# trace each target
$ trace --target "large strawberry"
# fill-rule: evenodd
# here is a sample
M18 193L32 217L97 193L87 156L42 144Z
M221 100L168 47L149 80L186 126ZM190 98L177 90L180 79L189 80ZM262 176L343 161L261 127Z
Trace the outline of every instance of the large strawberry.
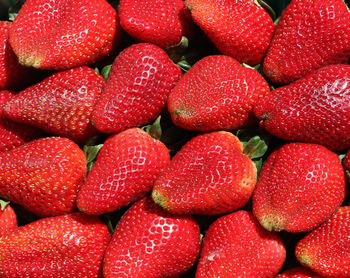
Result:
M103 267L103 273L105 278L148 278L171 277L178 277L189 269L195 262L200 250L200 235L199 226L191 216L175 216L168 213L155 204L149 196L138 201L127 211L118 224L106 252Z
M33 140L32 141L7 152L0 153L0 197L1 197L19 204L29 211L41 216L51 216L69 212L74 209L78 190L86 174L86 163L83 151L73 142L66 138L54 137Z
M278 275L274 278L322 278L321 276L315 273L309 269L305 267L294 267L296 268L289 269Z
M113 211L129 204L139 199L150 191L156 178L168 164L170 160L169 152L165 145L152 137L144 131L138 128L132 128L110 137L105 142L99 153L96 161L92 169L79 192L77 201L77 205L80 210L90 214L100 214Z
M15 213L12 207L6 202L0 199L0 237L8 233L17 228L17 218Z
M113 64L107 82L105 90L95 106L92 116L92 120L96 128L103 132L112 132L117 133L130 127L134 127L143 125L155 119L161 113L165 106L170 91L175 85L182 75L180 68L173 63L162 49L155 45L147 43L139 43L131 46L127 48L118 55Z
M110 239L110 235L107 226L95 216L91 216L80 213L74 213L65 215L45 218L21 227L10 233L0 238L0 277L23 278L23 277L38 278L44 278L55 277L59 278L74 277L88 277L90 278L99 277L102 269L102 259Z
M273 152L268 158L261 171L253 196L253 212L260 222L266 229L278 231L285 230L291 232L305 232L313 229L329 218L342 203L346 194L346 186L343 169L338 156L321 145L301 143L290 143L283 146Z
M93 127L90 119L94 105L104 88L105 82L102 76L98 74L91 68L84 66L55 73L42 81L22 91L7 102L4 108L4 115L9 118L15 121L35 126L53 134L69 138L78 142L84 142L92 136L97 134L97 130Z
M259 225L259 223L251 213L246 211L238 211L233 213L219 218L211 225L205 235L202 248L199 262L196 274L196 278L213 277L238 277L265 278L274 277L282 267L286 256L286 250L282 240L276 233L267 231Z
M335 277L343 278L350 277L350 206L343 207L340 207L332 216L332 217L297 243L295 253L297 258L301 264L310 268L321 275L327 277Z
M275 83L288 83L304 76L316 69L326 65L346 62L350 55L350 13L346 5L343 0L292 0L288 7L284 10L278 24L265 58L263 68L266 75Z
M188 129L204 131L215 130L232 130L247 126L255 122L256 119L253 112L253 106L259 97L266 95L270 92L268 84L258 72L252 69L243 67L234 59L230 57L222 55L214 55L205 57L196 63L180 80L172 90L168 100L168 109L175 124L184 128Z
M18 15L13 22L10 32L10 43L21 64L43 69L65 69L92 63L103 58L113 50L121 34L121 29L119 25L117 13L106 0L77 0L73 1L67 0L28 0L22 7Z
M321 144L332 150L336 151L350 148L350 65L330 65L313 72L307 76L288 85L277 89L273 91L268 95L259 99L254 109L256 116L261 119L261 124L268 131L274 135L284 139L289 140Z

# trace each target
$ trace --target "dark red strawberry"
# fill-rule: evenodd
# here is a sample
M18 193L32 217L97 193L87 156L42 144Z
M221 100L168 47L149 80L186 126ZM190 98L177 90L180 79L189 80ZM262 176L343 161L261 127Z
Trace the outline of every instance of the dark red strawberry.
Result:
M305 267L297 267L287 270L280 274L275 277L276 278L322 278L321 276L315 273L309 269Z
M334 151L342 150L350 148L350 65L331 65L313 72L307 76L288 85L277 89L273 91L268 95L259 99L254 109L255 114L261 121L261 125L268 131L274 135L287 140L297 141L321 144Z
M247 156L242 153L242 145L238 138L231 133L223 131L218 131L197 136L193 138L183 146L181 150L174 156L170 164L160 175L155 182L152 193L154 201L170 212L178 214L219 214L233 211L242 207L248 202L254 189L256 181L257 170L254 163Z
M297 244L295 252L297 258L301 264L310 268L321 275L327 277L332 277L343 278L350 277L350 206L344 206L346 207L341 207L333 214L331 218L324 223L305 237Z
M343 168L344 166L346 180L350 183L350 150L349 150L343 160Z
M167 99L170 92L182 75L180 68L174 64L163 50L155 45L145 43L141 43L129 47L120 53L115 60L112 66L110 74L108 78L105 90L95 106L92 116L92 120L96 128L103 132L112 133L117 133L131 127L141 126L155 119L162 111L165 108Z
M222 55L206 56L195 64L180 80L172 90L168 100L168 109L175 124L186 129L205 131L214 130L232 130L248 126L256 121L253 111L253 106L259 97L266 95L270 92L269 85L258 72L252 69L243 67L234 59L230 57Z
M292 0L288 7L284 10L278 23L273 37L265 58L263 68L266 75L275 83L287 83L300 78L306 75L314 70L326 65L333 64L345 63L350 56L350 13L344 1L340 0Z
M35 140L18 147L10 151L0 153L0 197L19 204L29 211L41 216L51 216L69 212L74 209L78 190L86 174L86 161L83 151L73 142L66 138L52 137Z
M97 134L97 130L92 126L90 119L94 105L104 88L105 82L102 76L98 74L91 68L84 66L55 73L42 81L22 91L7 102L4 108L4 115L9 118L15 121L35 126L53 134L69 138L78 142L86 142L88 139Z
M191 216L175 216L168 213L163 210L152 201L150 197L145 197L137 202L127 211L118 224L106 252L103 267L103 273L105 278L113 278L111 277L139 278L178 277L189 269L194 263L199 254L200 248L200 235L199 226Z
M45 218L21 227L10 233L0 238L0 273L1 277L21 278L26 277L36 278L49 277L65 278L68 277L100 277L102 266L103 255L110 239L110 235L107 226L95 216L91 216L80 213L73 213L60 216Z
M94 214L100 214L113 211L129 204L139 199L150 191L156 178L168 164L170 160L169 152L166 146L158 140L154 139L144 131L138 128L132 128L110 137L105 142L99 153L96 161L92 169L80 190L78 195L77 204L78 208L85 213Z
M121 35L121 29L119 25L117 13L106 0L77 0L73 1L67 0L27 0L23 6L14 21L10 31L10 43L21 64L43 69L65 69L90 64L99 60L107 56L115 47Z
M236 277L265 278L274 277L282 267L286 256L286 252L284 244L280 237L276 233L267 231L259 225L259 223L251 213L246 211L238 211L233 213L219 218L211 225L205 235L202 248L199 262L195 278L214 277Z
M12 207L6 202L2 200L0 200L0 238L6 234L17 228L17 218L15 213Z
M290 143L283 146L273 152L268 158L261 171L257 185L253 195L253 213L258 219L262 226L269 230L279 231L284 230L291 232L303 232L312 230L329 218L342 203L346 194L346 186L343 169L338 156L321 145L300 143Z

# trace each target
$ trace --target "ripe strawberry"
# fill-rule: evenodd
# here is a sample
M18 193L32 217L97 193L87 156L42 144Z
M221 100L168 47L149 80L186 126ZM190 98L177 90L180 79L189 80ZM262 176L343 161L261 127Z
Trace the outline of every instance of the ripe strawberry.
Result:
M222 54L230 56L241 62L253 65L260 63L267 49L273 34L275 26L272 20L266 11L259 5L257 1L251 0L232 1L222 0L186 0L186 5L190 11L193 19L221 52Z
M230 57L222 55L214 55L205 57L195 64L180 80L172 90L168 100L168 109L175 124L186 129L205 131L216 130L231 130L248 126L256 121L253 111L253 106L259 97L266 95L270 92L268 84L258 72L249 68L244 68L234 59Z
M17 218L15 213L12 207L7 202L0 200L0 238L6 234L17 228Z
M337 155L320 145L300 143L290 143L283 146L273 152L268 158L261 171L253 196L253 212L261 224L268 230L296 232L303 232L312 230L330 217L333 212L340 206L344 199L346 194L346 186L343 168Z
M275 276L283 265L286 256L286 252L284 244L280 237L275 232L269 232L262 228L252 214L246 211L238 211L219 218L211 225L205 235L199 262L195 278L208 277L237 277L266 278Z
M346 62L350 55L350 14L344 1L340 0L292 0L288 7L284 10L278 23L273 37L265 58L263 68L266 75L275 83L289 83L306 75L314 70L326 65Z
M142 43L128 47L118 55L113 64L107 81L105 90L95 106L92 116L92 120L96 128L102 132L111 133L109 132L117 133L131 127L141 126L155 119L162 111L166 105L166 101L171 90L182 75L180 68L173 63L162 49L154 45L146 43Z
M305 267L296 267L288 270L287 270L280 274L275 277L276 278L323 278L309 269Z
M24 90L7 102L4 108L4 115L9 118L15 121L35 126L53 134L65 137L81 143L86 142L88 139L97 134L97 130L92 125L90 121L90 117L93 110L93 106L104 89L105 82L102 76L98 74L91 68L84 66L55 73L42 81Z
M0 197L19 204L29 211L40 216L51 216L69 212L74 209L78 190L86 174L86 165L84 153L75 143L66 138L52 137L35 140L18 147L10 151L0 153Z
M295 252L297 258L301 264L310 268L321 275L327 277L350 277L350 206L344 206L346 207L341 207L333 214L331 218L324 223L305 237L297 244Z
M73 1L67 0L27 0L21 9L18 15L13 22L10 32L10 43L21 64L43 69L66 69L93 63L103 58L113 51L121 35L121 29L118 22L118 17L116 12L108 2L104 0L77 0Z
M0 273L1 277L21 278L26 277L38 278L47 277L55 277L59 278L72 277L99 277L102 267L102 259L110 239L110 235L107 226L95 216L91 216L80 213L73 213L60 216L45 218L21 227L12 232L0 238Z
M349 150L343 160L343 168L344 166L346 180L350 183L350 150Z
M200 248L200 235L199 226L191 216L177 216L171 215L163 210L152 201L150 197L145 197L133 205L122 218L118 224L106 252L103 265L103 273L105 278L117 277L138 278L178 277L189 269L194 263L199 254Z
M121 0L118 8L120 19L120 25L128 34L138 41L143 42L147 42L155 44L162 48L168 48L176 45L180 43L182 36L189 38L192 37L193 29L193 23L189 11L185 8L184 1L180 0L167 1L163 0Z
M259 99L254 109L256 116L261 119L261 125L268 131L274 135L287 140L297 141L321 144L334 151L336 151L350 148L350 65L331 65L313 72L307 76L288 85L277 89L273 91L268 95Z
M197 136L193 138L183 146L181 150L174 156L170 164L160 175L155 181L152 193L154 201L170 212L180 214L219 214L233 211L242 207L248 202L255 187L257 171L255 165L247 156L242 153L242 145L238 138L229 132L222 131L218 131Z

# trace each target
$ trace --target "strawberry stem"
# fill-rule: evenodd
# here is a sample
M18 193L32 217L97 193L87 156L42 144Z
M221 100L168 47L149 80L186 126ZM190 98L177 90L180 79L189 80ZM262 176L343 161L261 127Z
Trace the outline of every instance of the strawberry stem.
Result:
M269 14L273 21L275 21L277 16L276 17L276 12L272 9L273 8L264 1L262 0L255 0L255 3L259 6L260 6Z

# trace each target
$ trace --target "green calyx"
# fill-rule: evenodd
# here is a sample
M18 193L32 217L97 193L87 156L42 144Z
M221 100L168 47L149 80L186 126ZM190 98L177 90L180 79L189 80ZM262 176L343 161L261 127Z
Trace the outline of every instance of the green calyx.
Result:
M150 136L157 140L160 140L162 135L161 120L161 116L159 116L152 124L141 127L141 129L148 133Z
M1 200L0 198L0 210L3 211L4 211L6 207L10 202L9 201Z
M86 158L87 169L88 173L90 172L96 160L98 154L100 150L103 146L103 144L97 144L96 146L97 137L93 137L84 145L83 150L84 153Z

